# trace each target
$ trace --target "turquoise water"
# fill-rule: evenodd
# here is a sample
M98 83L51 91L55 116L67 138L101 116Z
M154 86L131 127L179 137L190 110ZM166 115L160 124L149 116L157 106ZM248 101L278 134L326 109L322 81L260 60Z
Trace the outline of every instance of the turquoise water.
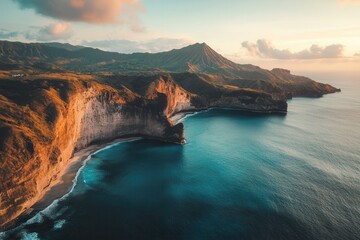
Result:
M15 235L31 239L277 239L360 239L360 100L358 96L360 89L360 81L334 81L335 85L342 88L343 93L328 95L319 99L298 98L290 101L288 115L247 114L229 110L214 110L203 112L185 119L187 145L181 146L144 140L119 144L94 155L79 175L77 185L71 193L19 229Z

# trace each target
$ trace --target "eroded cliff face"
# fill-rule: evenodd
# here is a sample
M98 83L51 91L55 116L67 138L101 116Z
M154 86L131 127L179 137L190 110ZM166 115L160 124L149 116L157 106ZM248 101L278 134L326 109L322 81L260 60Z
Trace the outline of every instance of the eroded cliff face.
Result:
M241 110L252 111L256 112L277 113L283 113L287 112L287 104L285 96L281 99L275 98L270 94L265 93L251 90L238 90L234 91L225 93L219 98L211 102L210 105L212 107L233 108Z
M3 227L30 207L37 201L44 191L66 166L74 152L95 143L104 142L125 136L143 136L171 142L180 143L184 141L183 124L173 126L163 113L162 109L157 102L150 102L129 93L124 96L113 88L84 80L56 80L52 80L1 81L0 102L0 141L0 227ZM10 90L16 87L17 91Z
M132 79L131 82L142 83L142 86L146 86L145 91L139 93L146 98L154 100L156 99L162 101L161 99L166 100L166 105L164 108L164 114L169 117L180 112L194 111L211 108L231 108L250 111L269 112L287 112L287 96L284 94L273 94L267 93L261 90L257 90L230 85L221 86L210 83L204 79L195 74L187 73L182 74L164 74L156 75L151 77ZM122 78L117 78L116 83L121 82ZM135 91L137 87L131 86Z
M174 128L163 114L156 109L153 109L151 105L144 106L142 107L135 104L120 104L114 103L109 99L99 96L88 101L84 106L84 113L81 119L79 137L76 142L75 149L81 149L91 144L102 142L107 142L117 138L120 136L140 136L158 139L171 142L180 143L184 140L183 129L179 131L175 131Z
M149 87L146 96L147 98L154 99L158 97L158 93L161 93L165 95L167 100L167 105L164 112L166 116L170 116L179 112L184 111L194 110L196 108L191 104L192 99L195 95L187 91L174 82L173 78L169 75L164 75L159 77L159 79L153 82Z
M321 97L325 94L340 92L341 90L330 85L314 81L309 78L301 76L292 75L290 71L285 69L276 68L270 71L278 78L274 82L280 87L288 94L289 98L294 97L311 97L316 98Z

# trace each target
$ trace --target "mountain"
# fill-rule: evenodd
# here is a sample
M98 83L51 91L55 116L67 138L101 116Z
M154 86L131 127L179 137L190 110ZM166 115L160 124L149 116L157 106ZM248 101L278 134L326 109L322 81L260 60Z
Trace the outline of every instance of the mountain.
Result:
M298 96L319 97L324 94L339 91L338 89L326 84L321 84L305 77L292 75L288 70L280 69L266 70L256 66L248 64L237 64L227 59L215 51L205 43L198 43L180 49L176 49L166 52L152 54L148 53L120 54L121 53L108 52L97 49L57 43L46 43L42 44L38 43L27 44L16 42L0 41L0 68L5 69L17 68L54 71L62 69L79 72L90 72L95 74L102 72L120 73L130 75L142 75L165 72L181 73L188 72L201 75L209 82L219 85L231 85L231 86L251 88L268 92L281 90L285 96Z
M63 49L70 51L74 51L79 50L85 47L77 45L75 46L68 43L51 42L48 43L42 43L45 45L51 47Z
M161 68L165 70L176 72L197 72L201 73L206 72L210 72L215 73L223 69L235 69L239 66L231 61L225 58L216 52L205 43L196 43L196 44L185 47L181 49L175 49L168 52L159 53L153 54L136 54L132 55L133 59L153 67Z

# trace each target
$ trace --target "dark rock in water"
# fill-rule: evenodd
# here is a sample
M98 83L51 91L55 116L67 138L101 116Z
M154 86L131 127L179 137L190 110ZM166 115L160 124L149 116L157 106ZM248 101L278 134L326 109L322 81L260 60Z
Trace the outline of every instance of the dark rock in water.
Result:
M182 144L186 143L185 142L184 126L183 123L179 123L174 126L168 129L165 134L167 141Z

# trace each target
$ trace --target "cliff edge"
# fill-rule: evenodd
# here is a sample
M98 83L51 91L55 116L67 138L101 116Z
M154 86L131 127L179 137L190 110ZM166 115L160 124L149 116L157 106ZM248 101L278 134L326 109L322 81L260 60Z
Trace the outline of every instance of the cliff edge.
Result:
M41 75L27 79L17 80L0 80L0 226L4 226L34 204L50 184L66 166L73 153L92 144L108 142L117 138L127 136L138 136L152 138L182 144L184 140L184 128L182 124L174 126L163 113L168 103L159 103L160 100L149 100L142 98L124 87L120 89L115 89L109 86L95 82L90 76L83 76L72 74L49 76Z

